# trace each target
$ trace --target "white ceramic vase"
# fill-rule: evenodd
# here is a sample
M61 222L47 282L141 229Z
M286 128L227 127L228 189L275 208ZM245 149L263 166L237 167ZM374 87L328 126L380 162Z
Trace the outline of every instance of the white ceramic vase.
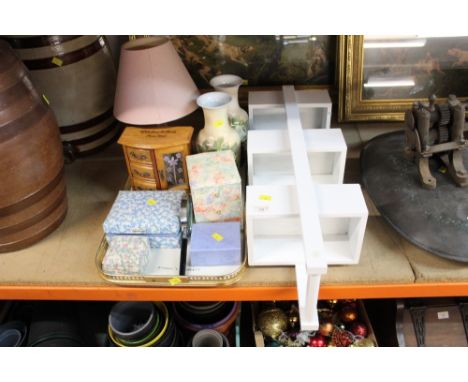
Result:
M197 103L203 110L205 122L204 128L199 133L196 140L196 147L198 152L220 151L227 150L232 150L238 163L240 159L240 138L237 132L231 128L228 117L227 107L231 101L231 96L226 93L220 92L210 92L202 95L197 98Z
M231 96L231 101L228 106L228 116L231 127L240 135L241 142L245 142L247 138L248 122L248 113L240 107L238 101L238 91L243 82L242 78L236 75L224 74L215 77L211 79L210 84L213 87L218 91L226 93Z

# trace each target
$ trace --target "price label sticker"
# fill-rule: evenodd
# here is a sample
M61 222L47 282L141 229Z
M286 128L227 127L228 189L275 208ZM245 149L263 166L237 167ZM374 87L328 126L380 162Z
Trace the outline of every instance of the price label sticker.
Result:
M152 198L151 198L147 200L147 205L148 205L152 206L157 204L157 200L156 200Z
M211 235L211 236L214 240L219 241L225 240L224 239L224 237L220 234L216 232Z
M47 97L43 94L42 95L42 96L45 102L49 105L50 105L50 102Z
M61 67L63 65L63 61L59 58L57 57L53 57L51 61L54 65Z
M217 128L221 128L220 127L224 126L224 121L222 120L217 120L214 122L214 126Z
M171 286L174 286L182 282L182 280L178 277L174 277L168 280L168 282L169 282Z
M272 200L272 196L267 194L263 194L259 195L259 200L266 201L270 201Z
M449 312L447 311L441 311L437 313L437 314L439 320L445 319L449 319Z

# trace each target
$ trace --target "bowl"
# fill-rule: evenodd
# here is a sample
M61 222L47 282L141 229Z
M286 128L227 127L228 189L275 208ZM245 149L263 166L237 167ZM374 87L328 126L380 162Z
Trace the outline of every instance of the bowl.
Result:
M110 328L115 336L120 339L131 341L137 341L146 337L154 328L156 321L156 313L154 304L150 302L143 302L133 301L131 302L120 302L114 305L110 311L108 323Z

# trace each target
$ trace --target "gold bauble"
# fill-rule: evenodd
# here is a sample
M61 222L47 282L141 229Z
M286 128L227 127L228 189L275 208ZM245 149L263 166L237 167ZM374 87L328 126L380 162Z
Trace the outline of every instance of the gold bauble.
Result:
M331 336L332 331L333 333L334 327L334 326L332 322L324 322L320 324L319 329L319 333L324 336L327 337Z
M352 345L350 346L355 347L375 347L376 345L373 340L369 338L367 338L357 341Z
M275 339L283 332L287 330L288 326L288 318L284 311L279 308L272 308L267 310L260 312L257 318L257 324L259 328L263 335Z
M341 311L339 316L341 320L345 323L350 323L354 321L358 318L358 314L356 309L350 306L345 306Z

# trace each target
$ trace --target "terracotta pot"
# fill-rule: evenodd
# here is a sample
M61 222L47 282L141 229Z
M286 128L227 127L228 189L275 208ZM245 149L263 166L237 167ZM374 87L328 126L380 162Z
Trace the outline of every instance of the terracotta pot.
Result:
M192 334L203 329L212 329L228 336L229 338L230 331L235 321L240 310L240 302L231 302L229 308L224 316L216 321L207 322L204 318L193 316L190 317L183 314L176 303L173 304L174 316L178 325L187 332ZM198 322L204 322L202 323L196 323Z

